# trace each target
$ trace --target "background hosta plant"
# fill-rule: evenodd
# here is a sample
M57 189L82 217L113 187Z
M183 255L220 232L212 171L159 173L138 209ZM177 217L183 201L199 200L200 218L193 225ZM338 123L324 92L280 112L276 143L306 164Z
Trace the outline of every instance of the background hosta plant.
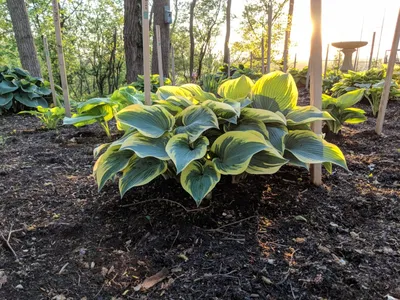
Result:
M51 90L47 88L48 84L41 78L32 76L26 71L19 68L10 68L6 66L0 66L0 112L10 110L17 112L27 108L35 108L39 106L48 107L48 101L44 98L51 94Z
M161 175L169 178L172 174L178 178L182 186L199 205L204 197L216 186L222 175L263 174L273 174L286 164L308 168L311 163L323 163L330 172L332 163L347 168L343 154L337 146L327 142L310 130L309 125L316 120L333 120L329 113L320 111L313 107L297 107L298 92L295 83L291 75L280 72L273 72L260 78L254 85L249 78L243 76L236 79L226 81L219 90L219 98L194 84L187 84L179 87L167 86L160 88L157 93L159 99L151 106L146 106L141 103L130 105L118 112L116 119L125 126L125 135L120 139L112 143L99 146L94 152L97 159L93 172L100 190L107 181L118 176L121 196L131 188L145 184Z
M44 108L46 107L37 106L37 110L25 111L21 111L20 114L30 114L36 116L42 123L47 129L56 129L60 122L65 116L65 109L62 107Z
M337 98L332 97L324 94L322 98L322 109L328 111L333 118L333 120L325 120L326 124L330 131L336 134L340 131L344 123L353 124L361 123L367 120L365 116L365 111L359 108L351 107L362 99L364 95L364 90L362 89L352 91L348 92Z

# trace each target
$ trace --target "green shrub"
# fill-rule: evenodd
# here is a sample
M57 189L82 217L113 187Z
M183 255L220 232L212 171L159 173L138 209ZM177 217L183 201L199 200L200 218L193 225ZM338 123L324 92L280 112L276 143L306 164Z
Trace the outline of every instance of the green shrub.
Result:
M176 176L183 187L199 205L204 197L216 186L222 175L259 174L271 174L277 172L283 165L288 164L308 168L310 163L322 163L330 171L333 163L347 168L344 156L338 147L324 140L310 130L309 124L316 120L331 120L329 113L320 111L314 107L297 107L298 91L291 75L280 72L274 72L264 76L253 85L250 79L244 76L225 82L224 87L219 90L221 99L217 99L213 94L205 92L196 84L187 84L179 87L173 86L164 86L156 92L159 99L151 106L136 104L125 107L116 115L116 119L127 127L122 138L112 143L99 146L94 152L97 159L94 168L94 175L100 191L106 182L118 175L121 197L131 188L146 184L161 175L165 177Z
M325 120L327 127L328 125L329 130L336 134L340 131L344 123L353 124L361 123L366 121L367 119L365 116L365 111L361 109L352 107L362 99L365 91L362 88L357 90L351 91L337 98L332 97L327 95L323 95L322 100L322 109L329 112L333 119L334 120Z
M305 87L306 85L308 69L308 67L307 66L302 69L303 70L295 69L290 69L289 72L292 75L297 87L299 88L301 87Z
M62 107L45 108L45 107L38 106L36 112L35 110L27 111L22 111L18 113L23 114L30 114L36 116L42 123L47 129L56 129L60 122L65 116L65 109Z
M48 82L46 82L41 78L32 76L26 71L19 68L10 68L6 66L0 66L0 112L12 110L12 111L17 112L27 108L35 108L39 106L48 107L48 101L44 98L50 95L51 91L48 87Z

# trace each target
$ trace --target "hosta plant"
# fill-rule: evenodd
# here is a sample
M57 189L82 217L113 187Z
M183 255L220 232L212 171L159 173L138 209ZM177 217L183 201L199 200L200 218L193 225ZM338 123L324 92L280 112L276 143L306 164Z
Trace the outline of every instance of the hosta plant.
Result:
M150 83L151 89L150 87L151 92L155 93L160 86L159 74L154 74L150 76ZM143 75L138 75L138 77L137 81L133 82L131 85L138 90L142 92L144 91L144 79ZM164 85L171 85L172 83L170 79L165 77L164 78Z
M107 181L117 177L121 196L131 189L148 183L160 175L166 177L175 176L199 206L204 197L211 192L223 175L260 174L273 174L286 164L308 168L309 164L322 163L331 171L332 163L347 168L343 154L337 146L327 142L320 136L310 131L310 123L317 120L332 120L330 114L311 107L297 107L298 91L291 75L280 72L273 72L260 78L254 85L249 78L244 76L225 82L219 90L219 99L212 94L205 92L196 84L187 84L179 87L167 86L160 88L157 93L159 99L151 106L136 104L128 106L120 111L116 116L117 120L126 126L125 136L111 143L102 145L95 149L94 153L97 160L94 167L94 175L100 191Z
M41 121L45 128L50 129L56 129L60 122L65 116L65 109L62 107L45 108L45 107L38 106L37 110L25 111L18 112L21 114L30 114L35 116Z
M376 116L379 110L380 102L382 96L384 84L384 80L374 84L360 84L356 86L359 88L365 88L366 92L365 91L365 96L370 104L373 116ZM390 99L399 99L400 97L400 90L397 84L393 81L392 81L390 89L389 98Z
M26 71L19 68L10 68L6 66L0 66L0 112L12 110L12 111L16 112L26 108L35 108L39 106L48 107L48 102L44 97L51 95L51 90L47 88L47 83L41 78L32 76Z
M365 111L359 108L351 107L362 99L364 95L364 90L362 89L352 91L348 92L337 98L332 97L324 94L322 98L322 106L323 110L328 111L333 119L325 121L327 126L330 131L336 134L340 131L344 123L353 124L361 123L367 120L365 116Z

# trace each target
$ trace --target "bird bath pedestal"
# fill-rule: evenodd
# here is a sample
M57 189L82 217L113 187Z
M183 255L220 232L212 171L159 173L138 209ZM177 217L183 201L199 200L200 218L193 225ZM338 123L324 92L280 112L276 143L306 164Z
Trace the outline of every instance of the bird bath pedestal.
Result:
M342 72L346 72L349 70L354 70L354 67L352 61L352 55L356 50L356 49L364 46L368 44L368 42L362 41L350 41L348 42L338 42L332 43L332 47L333 46L337 48L340 48L343 53L344 53L344 58L343 63L340 69Z

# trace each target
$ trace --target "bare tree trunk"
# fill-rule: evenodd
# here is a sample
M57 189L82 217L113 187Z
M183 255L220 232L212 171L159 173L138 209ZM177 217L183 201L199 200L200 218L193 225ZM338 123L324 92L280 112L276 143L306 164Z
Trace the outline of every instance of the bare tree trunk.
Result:
M190 41L190 50L189 69L189 74L191 81L193 81L194 59L195 45L193 28L194 18L194 9L196 4L196 0L192 0L191 4L190 5L190 23L189 27Z
M31 75L35 76L42 77L41 72L40 65L37 56L37 54L32 34L28 15L24 0L7 0L7 4L8 8L11 18L15 37L18 49L20 59L22 67L30 72Z
M142 20L141 11L141 0L124 0L124 28L123 32L124 36L124 46L126 62L126 78L127 84L137 80L137 76L140 74L143 74L143 48L142 33L141 18Z
M288 66L288 53L290 41L290 37L292 24L293 13L294 5L294 0L290 0L289 5L289 11L288 15L287 26L285 36L284 46L283 59L283 71L286 72L287 72Z
M229 44L230 34L230 28L231 10L231 4L232 0L227 0L226 15L226 32L224 50L224 56L223 61L225 64L229 64L230 60Z
M161 44L162 60L162 66L164 74L168 75L169 65L170 39L170 25L165 23L164 18L164 6L170 6L170 0L154 0L152 9L152 11L154 7L153 32L153 41L152 64L152 74L159 74L158 61L157 43L156 36L156 26L159 25L160 27Z

